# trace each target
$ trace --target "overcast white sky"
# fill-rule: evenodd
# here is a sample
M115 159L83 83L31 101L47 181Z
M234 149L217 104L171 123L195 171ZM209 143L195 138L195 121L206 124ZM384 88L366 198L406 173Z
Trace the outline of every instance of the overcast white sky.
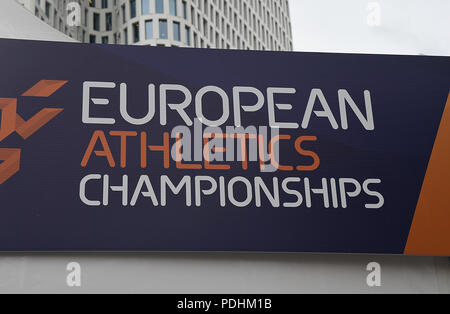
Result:
M444 55L450 55L450 0L309 0L290 0L292 22L294 41L294 49L298 51L319 51L375 53L411 54Z

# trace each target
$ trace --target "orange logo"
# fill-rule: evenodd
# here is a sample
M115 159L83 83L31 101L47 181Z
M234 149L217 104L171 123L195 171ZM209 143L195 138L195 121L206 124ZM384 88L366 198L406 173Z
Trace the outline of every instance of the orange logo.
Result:
M0 124L0 142L15 132L26 140L61 112L64 110L61 108L45 108L26 121L17 113L17 98L0 98L0 111L1 115ZM21 149L17 148L0 148L0 185L10 178L20 170L20 163ZM49 97L69 81L49 80L42 80L20 96L27 97Z

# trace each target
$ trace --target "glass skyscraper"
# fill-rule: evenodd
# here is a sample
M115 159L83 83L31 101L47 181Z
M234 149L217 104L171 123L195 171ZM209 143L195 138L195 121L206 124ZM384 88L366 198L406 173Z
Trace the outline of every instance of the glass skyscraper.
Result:
M85 42L149 45L208 48L288 51L292 50L292 36L288 0L96 0L17 0L40 19L73 38ZM67 24L67 14L66 7L69 2L76 2L80 5L81 25L76 27Z

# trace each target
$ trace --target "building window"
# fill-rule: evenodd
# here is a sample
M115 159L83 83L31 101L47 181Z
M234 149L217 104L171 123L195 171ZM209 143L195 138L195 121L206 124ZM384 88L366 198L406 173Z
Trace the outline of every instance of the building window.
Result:
M136 0L130 0L130 16L131 18L135 18L136 16Z
M90 0L90 7L95 7L96 5L96 1L94 0Z
M107 13L106 16L106 31L111 31L112 29L112 13Z
M45 4L45 15L48 17L46 18L50 18L50 4L51 3L47 2Z
M151 0L142 0L141 4L142 10L142 14L145 15L150 13L150 3L149 1Z
M124 43L127 44L128 44L128 30L126 27L124 30Z
M170 14L174 16L177 16L177 0L169 0L170 8Z
M159 38L162 39L168 39L168 27L167 20L160 20L159 23Z
M173 39L177 41L180 41L181 37L180 39L180 23L178 22L174 22L173 25Z
M145 35L147 40L152 39L153 39L153 20L149 20L145 22L145 27L146 35Z
M203 32L205 37L207 38L208 36L208 24L206 19L204 19L203 22Z
M88 20L88 9L85 9L84 14L84 26L88 27L87 26Z
M139 42L140 38L139 33L139 23L134 23L133 26L133 42L135 43Z
M191 46L190 28L191 27L186 26L185 28L186 38L186 44L187 46Z
M164 12L164 0L156 0L156 13L161 14L165 13Z
M100 29L100 18L99 14L95 13L93 15L93 27L95 31L99 31Z
M126 8L124 4L121 8L122 8L122 23L125 24L126 22Z
M89 40L90 43L96 43L96 36L94 35L90 35Z
M186 1L183 1L182 4L182 10L183 18L186 19L187 19L187 5Z
M108 8L108 0L102 0L102 8L104 9Z
M102 36L102 44L108 44L109 43L109 39L108 36L104 36L103 38Z

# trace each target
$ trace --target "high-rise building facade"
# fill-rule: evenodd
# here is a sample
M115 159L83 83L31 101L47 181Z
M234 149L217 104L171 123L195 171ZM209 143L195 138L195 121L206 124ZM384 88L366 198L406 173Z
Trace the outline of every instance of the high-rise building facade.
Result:
M292 50L292 36L288 0L16 0L38 17L55 28L82 42L127 44L229 49L243 49L288 51ZM80 26L70 26L74 23L67 23L68 12L67 7L70 2L78 3Z

